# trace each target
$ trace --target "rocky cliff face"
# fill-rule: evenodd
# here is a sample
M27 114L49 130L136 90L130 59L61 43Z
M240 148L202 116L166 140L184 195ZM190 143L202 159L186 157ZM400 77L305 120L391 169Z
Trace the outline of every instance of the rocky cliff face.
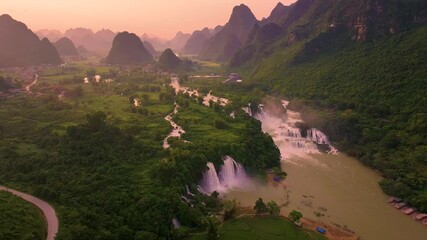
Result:
M415 0L397 0L393 1L381 0L373 0L359 1L353 0L343 3L336 0L330 3L332 10L328 17L328 21L331 27L344 27L351 35L351 39L358 41L363 41L380 37L393 35L420 24L426 23L427 11L427 2Z
M288 47L298 42L306 41L318 43L307 45L311 46L316 45L316 51L336 45L337 46L345 45L344 42L361 41L367 41L378 38L394 35L411 28L427 23L427 1L411 0L395 0L391 1L383 0L348 0L344 1L338 0L300 0L285 8L279 4L273 11L269 18L262 21L261 23L274 22L284 30L281 36L275 40L277 46ZM243 46L231 59L232 66L238 66L250 62L254 62L270 54L279 49L272 49L272 43L263 44L260 37L259 40L249 39ZM264 49L263 53L254 54L249 52L259 52L259 49ZM254 34L250 34L248 38L254 38ZM320 42L327 43L322 45Z
M40 40L37 35L30 30L24 23L15 20L8 15L2 15L0 18L0 67L4 67L27 66L45 64L59 64L62 62L53 44L47 39Z

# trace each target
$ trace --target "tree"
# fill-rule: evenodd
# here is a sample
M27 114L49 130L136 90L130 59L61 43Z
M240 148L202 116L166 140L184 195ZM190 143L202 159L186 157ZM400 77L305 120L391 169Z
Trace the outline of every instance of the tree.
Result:
M197 101L199 104L203 104L204 100L205 99L201 96L199 96L197 97Z
M259 198L255 203L255 205L253 209L256 211L256 215L259 215L266 212L267 211L267 207L265 203L264 203L262 198Z
M295 210L291 210L293 211L288 215L289 219L295 223L298 223L301 218L303 217L302 213L299 212Z
M215 128L219 129L223 129L227 128L227 123L222 119L218 118L217 117L214 121Z
M88 79L92 79L96 74L96 70L93 68L92 68L86 72Z
M97 112L92 114L87 114L86 116L87 122L87 126L94 131L98 131L106 125L106 114L100 111Z
M279 216L280 214L280 208L276 202L275 201L271 201L267 203L267 210L270 215L275 216Z
M143 94L142 97L144 101L149 101L150 100L150 96L147 94Z
M233 218L236 212L236 211L238 204L237 200L235 199L227 201L224 202L224 220L227 220Z
M218 239L218 227L217 225L212 219L208 219L208 229L207 240L213 240Z

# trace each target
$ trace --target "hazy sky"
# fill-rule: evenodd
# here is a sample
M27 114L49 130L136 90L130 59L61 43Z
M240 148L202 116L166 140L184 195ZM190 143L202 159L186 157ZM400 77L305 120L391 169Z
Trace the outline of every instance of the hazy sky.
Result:
M139 34L146 33L166 38L172 38L178 30L189 33L204 27L213 27L220 24L224 24L229 18L233 6L243 3L249 6L258 19L268 16L279 0L0 0L0 14L9 14L14 18L25 23L31 30L46 29L57 29L62 31L74 27L85 27L97 30L104 28L108 28L114 31L130 31ZM283 4L288 5L296 0L281 0Z

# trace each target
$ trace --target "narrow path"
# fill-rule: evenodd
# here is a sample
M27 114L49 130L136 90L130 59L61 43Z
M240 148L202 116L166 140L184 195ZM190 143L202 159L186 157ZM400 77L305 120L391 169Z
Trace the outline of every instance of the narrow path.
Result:
M35 74L35 78L33 82L27 86L26 85L25 89L27 93L32 93L30 88L37 83L39 76L38 74Z
M0 191L4 191L9 192L15 195L20 197L26 201L34 205L40 209L43 213L47 224L47 235L46 240L54 240L58 231L59 223L56 213L54 209L51 205L44 201L40 199L25 193L8 188L4 186L0 186Z

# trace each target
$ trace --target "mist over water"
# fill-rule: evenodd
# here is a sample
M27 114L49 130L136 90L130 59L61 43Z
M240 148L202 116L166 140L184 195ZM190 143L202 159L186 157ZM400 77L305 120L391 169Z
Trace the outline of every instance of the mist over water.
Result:
M220 167L220 171L218 173L213 163L207 163L208 170L203 173L203 178L200 184L203 193L209 194L215 191L222 193L226 192L231 189L245 189L250 186L251 181L247 176L243 166L239 163L235 161L232 157L226 156L223 160L224 164Z

